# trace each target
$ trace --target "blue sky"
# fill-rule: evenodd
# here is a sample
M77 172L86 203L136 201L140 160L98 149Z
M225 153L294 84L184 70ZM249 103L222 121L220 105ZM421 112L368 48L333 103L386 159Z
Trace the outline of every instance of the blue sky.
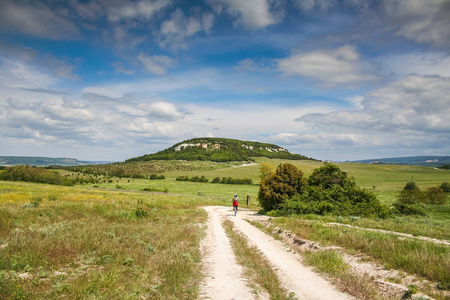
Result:
M325 0L146 0L136 1L114 0L76 0L60 1L2 0L0 4L0 155L72 157L84 160L122 161L129 158L162 150L185 139L208 136L222 137L273 143L286 148L292 152L323 160L348 160L421 155L450 155L450 0L391 0L387 1Z

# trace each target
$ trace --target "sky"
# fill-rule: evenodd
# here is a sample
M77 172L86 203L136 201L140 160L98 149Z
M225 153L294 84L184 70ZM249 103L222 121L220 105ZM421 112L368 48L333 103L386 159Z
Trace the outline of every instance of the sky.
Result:
M162 0L127 1L123 0L1 0L0 5L0 156L23 156L69 157L83 160L118 161L162 150L184 140L197 137L219 137L273 143L296 153L317 159L338 161L424 155L450 155L450 0Z

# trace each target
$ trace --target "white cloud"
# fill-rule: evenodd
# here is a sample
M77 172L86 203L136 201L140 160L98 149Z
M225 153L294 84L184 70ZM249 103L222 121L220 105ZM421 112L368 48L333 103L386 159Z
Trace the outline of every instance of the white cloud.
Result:
M22 91L21 99L0 100L0 140L10 146L14 145L19 149L24 149L20 144L24 141L30 145L54 149L60 147L65 148L65 155L69 155L74 149L97 148L102 153L107 149L113 151L115 147L134 148L129 154L157 140L172 138L177 134L172 123L184 118L185 114L183 109L165 101L154 101L150 99L130 99L126 102L80 100L76 101L65 99L50 98L43 101L36 101L30 100L33 92ZM3 148L3 153L9 149ZM140 155L147 152L141 152Z
M147 103L140 103L137 107L146 113L147 116L153 117L164 120L169 121L180 119L184 118L184 114L174 104L166 102L158 101L159 102Z
M417 52L415 53L411 53L385 56L380 58L380 62L387 73L392 72L402 76L411 74L426 75L437 75L445 77L450 77L450 56L443 53L432 52L421 53Z
M308 12L316 8L320 9L321 11L325 11L331 7L336 4L337 0L293 0L294 5L303 10L307 12Z
M384 1L383 5L388 18L397 35L402 36L408 39L422 43L428 43L439 46L448 44L450 37L450 3L446 0L429 0L425 1L415 0L396 0L394 1Z
M153 55L149 56L144 54L145 53L140 53L137 58L144 66L147 71L156 74L161 75L166 74L168 68L172 68L176 65L176 61L174 59L167 56L163 56Z
M214 19L214 15L210 13L197 14L196 16L187 17L181 9L177 9L172 13L171 18L162 22L159 34L159 45L163 48L171 48L175 50L188 48L186 41L186 39L194 35L203 31L208 34L213 25Z
M12 88L35 88L46 87L51 86L56 83L56 79L48 74L42 72L36 68L27 63L14 60L6 59L1 59L0 78L0 86L4 86Z
M317 147L334 147L343 150L349 145L369 151L375 149L388 149L392 148L401 149L433 149L438 153L448 152L450 146L448 132L450 132L450 121L448 117L450 113L450 79L442 77L431 77L409 76L399 81L394 82L385 87L367 93L360 105L364 107L360 110L337 111L324 114L312 114L303 116L297 119L310 125L320 139L315 141ZM348 143L344 148L339 137L344 135ZM357 138L348 138L352 136Z
M35 71L49 73L60 78L76 80L80 77L74 73L75 66L50 54L41 55L39 52L31 48L8 44L0 43L0 53L3 57L3 59L0 58L3 62L7 61L14 62L21 65L25 65L29 68L33 68L37 70Z
M376 80L376 76L369 73L368 70L370 67L360 60L360 55L353 46L345 45L334 50L318 50L296 54L284 59L277 60L278 64L278 70L290 75L297 75L305 77L309 77L324 83L327 86L345 85L350 86L356 84L360 84L364 82Z
M59 9L51 8L41 1L29 1L25 0L21 1L3 0L0 3L0 28L7 31L18 32L34 36L53 39L78 39L80 36L77 26L65 16L66 11L62 8Z
M113 22L116 22L127 19L137 19L141 18L147 21L151 19L155 13L167 7L173 3L169 0L159 0L153 1L143 0L134 2L126 1L117 1L108 1L103 4L107 11L108 19Z
M216 12L220 12L225 11L232 16L236 18L235 25L238 26L242 26L248 29L260 29L264 28L269 25L277 23L278 21L272 14L270 5L267 0L248 0L244 1L236 0L220 0L212 4L216 11Z
M116 73L123 73L129 75L131 75L135 73L135 71L130 69L126 69L123 63L124 62L116 62L112 63L112 65L114 68Z

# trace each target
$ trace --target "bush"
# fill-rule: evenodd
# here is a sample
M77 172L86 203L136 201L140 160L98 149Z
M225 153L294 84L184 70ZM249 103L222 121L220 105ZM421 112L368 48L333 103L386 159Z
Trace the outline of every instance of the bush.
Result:
M330 214L338 216L376 216L384 219L390 215L389 209L385 206L381 205L375 195L369 191L356 187L348 188L344 188L338 185L334 185L326 190L316 186L308 186L303 193L285 201L282 208L286 215L293 214L312 214L325 215Z
M176 181L190 181L190 178L186 175L184 176L178 176L176 179Z
M394 208L396 209L398 213L405 215L419 215L423 216L427 215L427 211L426 207L422 204L421 203L411 204L406 204L398 203L398 202L394 204Z
M443 204L445 203L447 199L447 195L446 194L441 187L431 187L426 190L426 199L428 204Z
M161 180L165 179L165 176L164 175L152 174L151 174L149 178L151 180Z
M385 206L381 205L375 195L371 192L357 187L353 179L349 178L346 172L341 171L339 167L329 163L325 163L322 167L315 169L308 179L309 186L305 184L305 180L302 177L303 173L297 169L297 174L295 166L280 166L275 173L260 183L260 190L259 199L262 207L266 210L278 209L280 213L285 215L296 214L315 214L322 215L331 214L339 216L376 216L380 218L387 218L390 214L389 209ZM285 178L291 178L291 182ZM285 176L280 176L280 173Z
M331 188L332 186L337 185L342 187L347 186L353 186L355 185L353 181L347 177L347 173L343 171L336 165L329 163L325 162L323 166L319 168L315 169L308 179L308 185L313 186L319 186L325 189Z
M247 178L238 179L234 179L230 177L222 177L222 179L219 177L217 177L212 180L212 183L229 184L236 184L245 185L249 185L253 184L253 181L251 179Z
M415 189L403 189L400 194L397 198L397 202L395 203L402 204L413 204L424 203L428 201L426 200L427 196L424 192L417 188Z
M28 165L22 165L18 166L7 167L0 175L0 180L13 181L19 181L50 184L59 185L63 184L63 177L56 171L52 170L48 170L44 168L40 167L32 167Z
M258 195L258 199L260 204L264 210L273 210L282 207L286 199L289 199L301 193L303 188L306 186L306 181L303 176L303 172L293 165L289 163L280 164L273 174L270 175L265 179L261 181Z
M440 186L440 187L444 192L449 193L450 191L450 183L448 182L443 182Z
M406 184L403 190L414 190L419 189L415 182L412 181L407 183Z

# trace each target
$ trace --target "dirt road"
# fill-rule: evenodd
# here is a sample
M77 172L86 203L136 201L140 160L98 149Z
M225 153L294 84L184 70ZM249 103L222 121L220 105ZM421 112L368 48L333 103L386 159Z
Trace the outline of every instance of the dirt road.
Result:
M206 279L201 285L201 299L261 299L261 295L257 296L252 293L243 274L242 268L237 264L227 236L221 224L223 220L228 219L232 221L235 229L241 232L247 239L250 245L256 246L271 263L288 293L294 292L298 299L351 299L353 298L336 290L334 286L300 262L300 256L288 248L281 242L274 239L248 223L245 219L255 219L259 217L250 211L240 211L237 217L233 216L232 209L224 207L204 207L208 214L207 235L202 244L202 249L204 256Z

